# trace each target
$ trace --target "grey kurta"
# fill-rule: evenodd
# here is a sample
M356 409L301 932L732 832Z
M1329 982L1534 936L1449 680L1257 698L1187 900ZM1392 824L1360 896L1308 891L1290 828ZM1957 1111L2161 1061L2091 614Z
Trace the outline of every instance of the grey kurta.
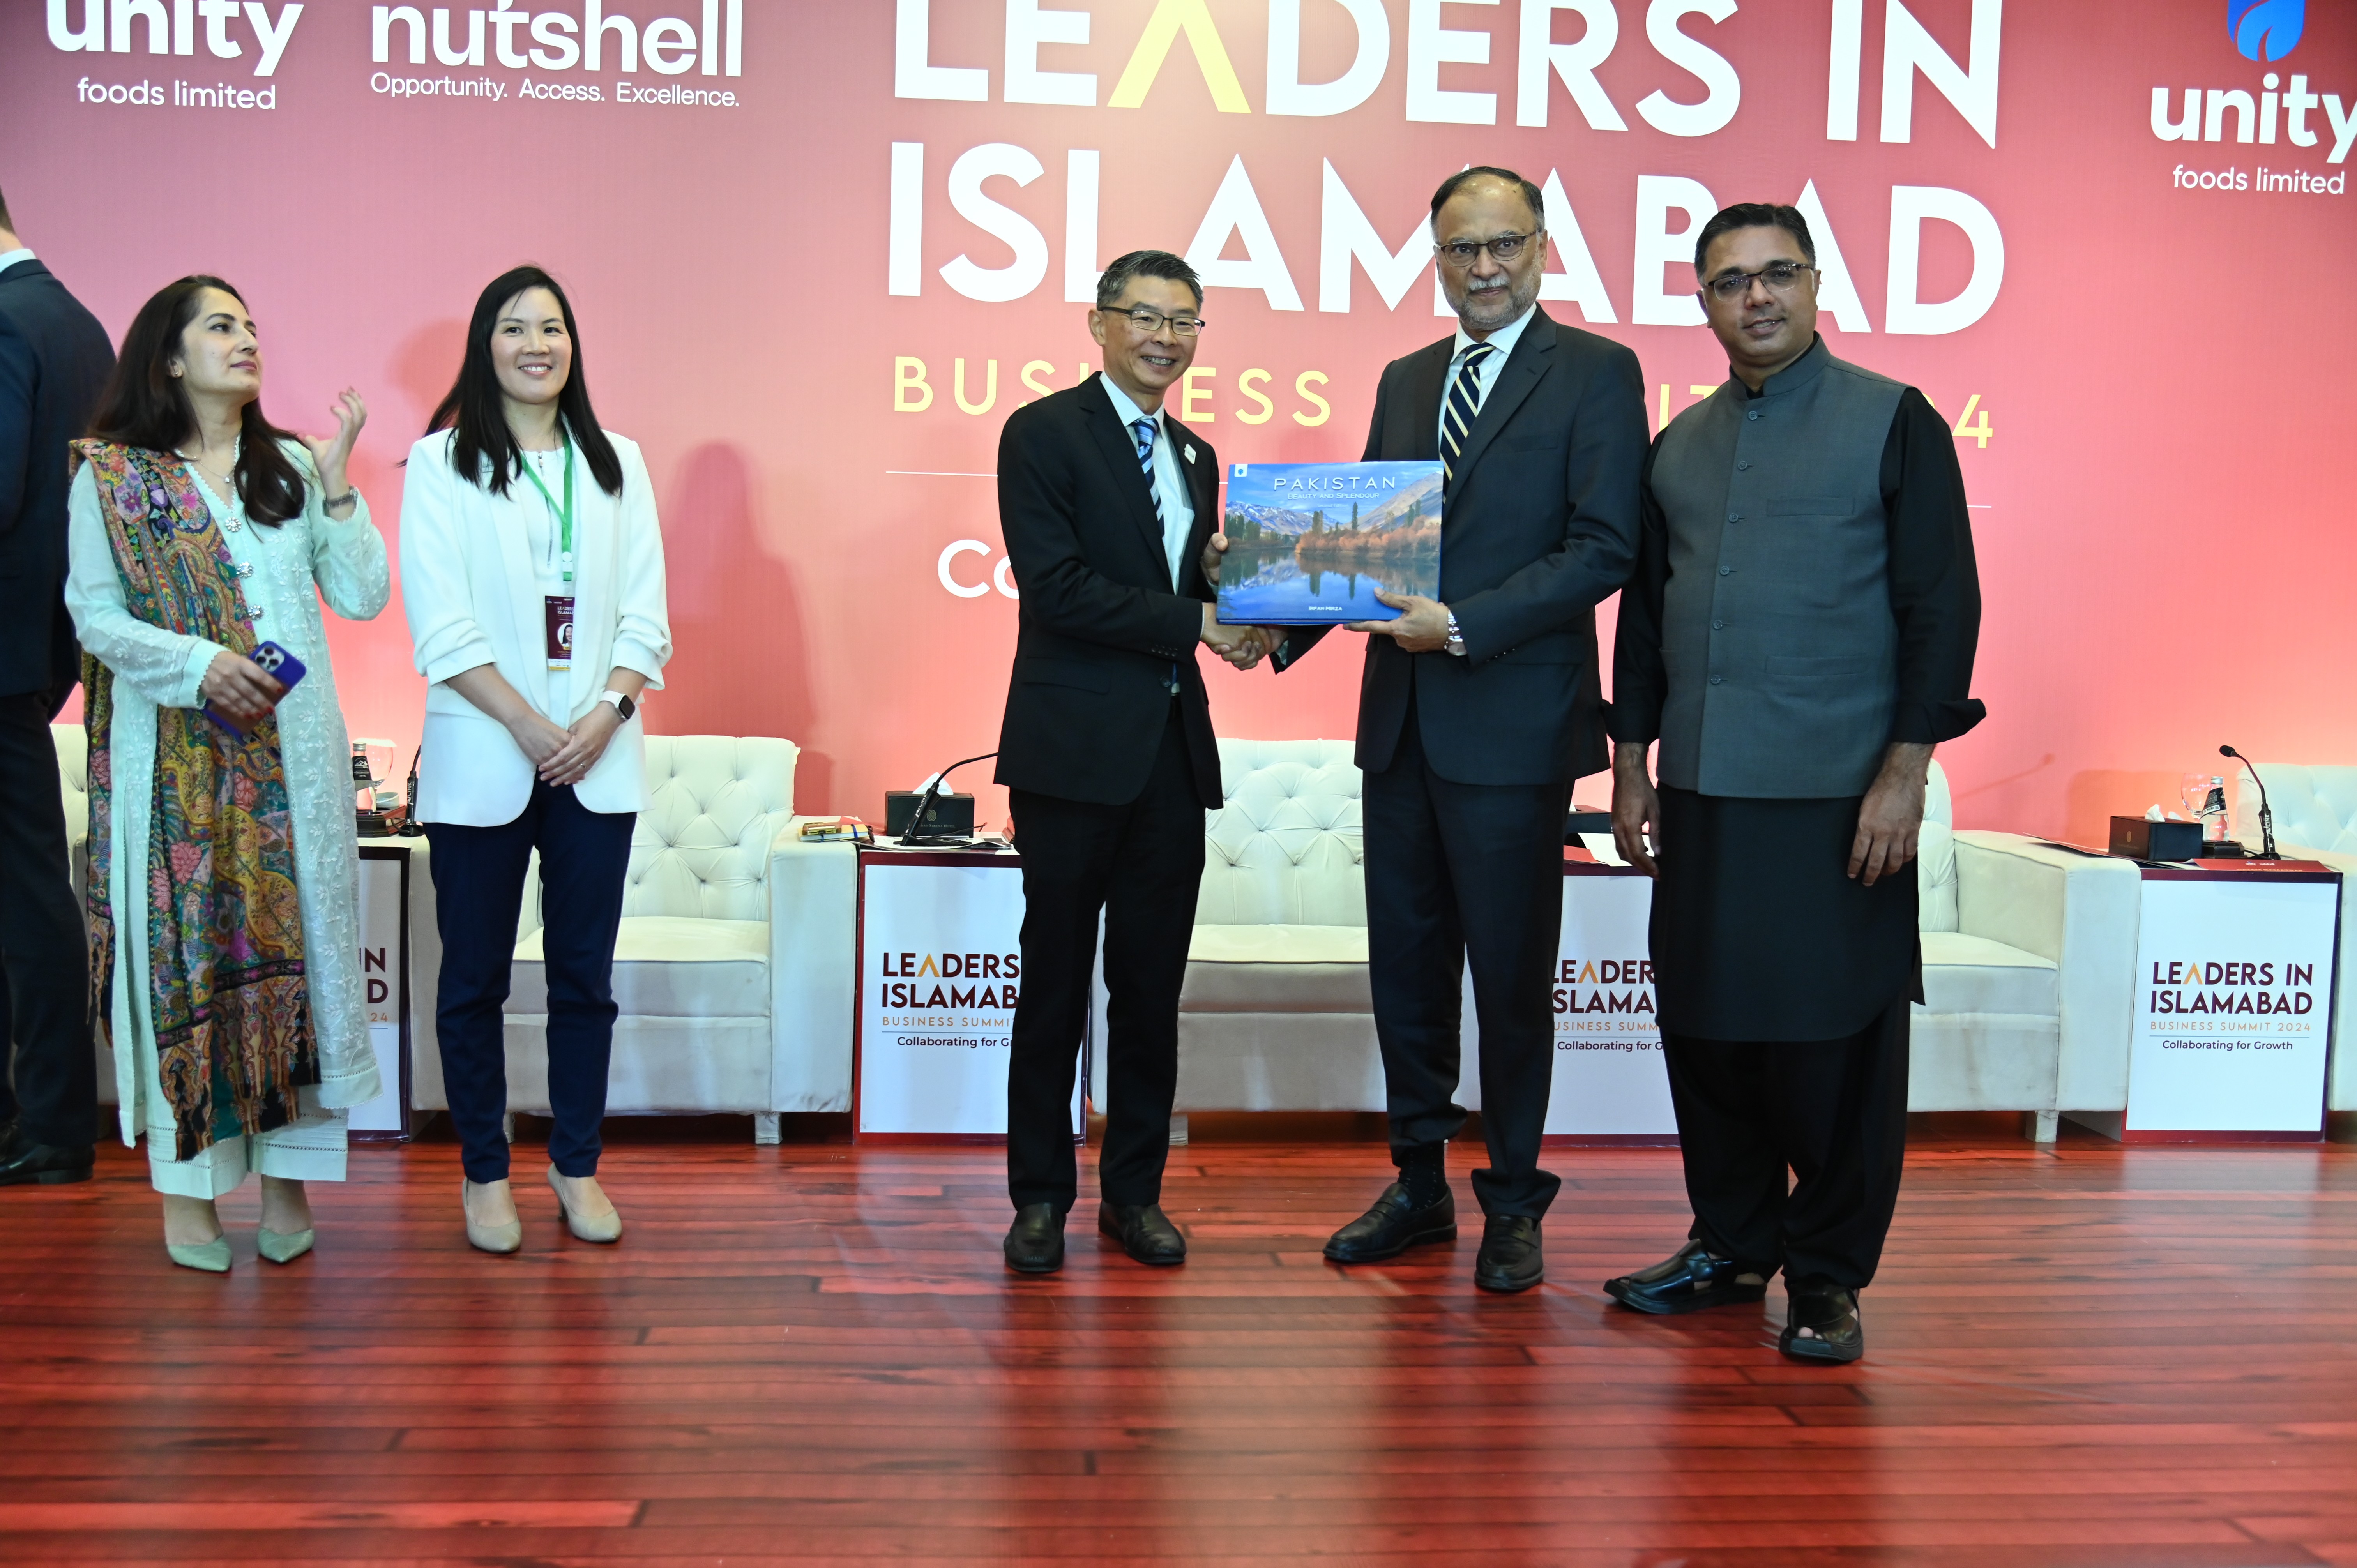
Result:
M1970 730L1985 711L1968 693L1980 607L1968 513L1952 435L1921 393L1834 360L1822 340L1755 394L1737 378L1672 424L1648 460L1639 574L1620 599L1610 731L1617 741L1662 741L1663 820L1652 939L1664 1031L1716 1040L1819 1040L1856 1034L1894 1001L1921 988L1914 868L1866 887L1846 875L1860 799L1891 743L1943 741Z

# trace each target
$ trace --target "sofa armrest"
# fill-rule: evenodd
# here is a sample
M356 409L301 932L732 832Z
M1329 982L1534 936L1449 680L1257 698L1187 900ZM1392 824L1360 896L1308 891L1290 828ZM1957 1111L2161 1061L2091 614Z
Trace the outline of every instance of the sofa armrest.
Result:
M852 1046L856 999L857 862L856 846L847 842L807 843L799 837L804 815L791 817L771 843L767 871L772 1026L771 1109L781 1112L848 1112L851 1104Z
M2277 848L2284 858L2315 860L2341 874L2336 962L2335 1008L2329 1054L2327 1106L2333 1112L2357 1111L2357 1004L2339 987L2357 983L2357 854L2331 852L2280 842Z
M2117 1111L2126 1107L2142 880L2137 865L2126 859L2079 853L2016 834L1975 830L1955 833L1959 929L2046 957L2059 967L2060 1058L2056 1106L2068 1111Z

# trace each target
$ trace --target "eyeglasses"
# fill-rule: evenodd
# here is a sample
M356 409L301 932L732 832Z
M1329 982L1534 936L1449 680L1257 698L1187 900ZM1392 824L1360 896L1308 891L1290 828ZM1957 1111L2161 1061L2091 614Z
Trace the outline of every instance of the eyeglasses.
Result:
M1149 335L1158 333L1167 322L1173 334L1181 337L1193 337L1200 333L1206 322L1199 317L1170 316L1149 307L1141 306L1126 310L1100 306L1100 310L1105 314L1125 316L1140 332Z
M1525 245L1544 236L1544 230L1533 234L1510 233L1498 236L1482 242L1460 242L1435 245L1435 253L1452 269L1461 271L1469 269L1482 252L1486 251L1501 263L1511 263L1521 254Z
M1732 303L1749 293L1750 285L1755 279L1765 284L1771 293L1780 295L1791 293L1803 274L1813 274L1816 269L1806 264L1779 260L1754 273L1729 273L1712 278L1704 286L1721 302Z

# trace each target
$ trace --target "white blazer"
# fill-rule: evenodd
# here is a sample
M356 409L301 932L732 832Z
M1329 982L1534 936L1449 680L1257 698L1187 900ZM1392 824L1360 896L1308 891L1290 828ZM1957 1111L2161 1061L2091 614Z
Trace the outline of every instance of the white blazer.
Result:
M401 587L418 671L429 681L417 806L420 822L492 827L516 820L530 799L535 769L506 729L447 684L453 675L491 664L537 711L567 727L597 701L613 667L634 669L655 690L672 650L662 541L649 472L636 443L608 432L624 474L621 494L609 497L583 469L577 494L575 644L569 672L547 669L543 588L528 542L526 509L546 504L528 479L514 479L504 498L462 478L451 467L453 432L444 429L414 443L407 463L400 525ZM630 813L647 807L642 718L633 715L575 789L580 802L594 812Z

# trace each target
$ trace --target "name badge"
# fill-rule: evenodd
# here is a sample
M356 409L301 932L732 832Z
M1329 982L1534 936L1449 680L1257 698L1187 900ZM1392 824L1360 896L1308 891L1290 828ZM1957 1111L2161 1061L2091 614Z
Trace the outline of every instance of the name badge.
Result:
M551 669L570 670L574 641L575 601L574 596L544 596L544 619L547 665Z

